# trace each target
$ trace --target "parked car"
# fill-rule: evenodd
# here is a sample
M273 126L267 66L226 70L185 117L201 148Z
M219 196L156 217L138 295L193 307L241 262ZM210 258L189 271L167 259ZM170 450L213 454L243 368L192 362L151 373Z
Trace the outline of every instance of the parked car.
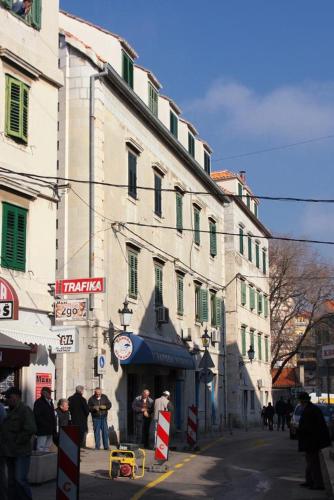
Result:
M334 440L334 405L320 404L316 404L321 410L329 430L331 440ZM301 405L297 405L293 413L290 424L290 439L296 439L297 437L298 429L300 418L302 414L303 408Z

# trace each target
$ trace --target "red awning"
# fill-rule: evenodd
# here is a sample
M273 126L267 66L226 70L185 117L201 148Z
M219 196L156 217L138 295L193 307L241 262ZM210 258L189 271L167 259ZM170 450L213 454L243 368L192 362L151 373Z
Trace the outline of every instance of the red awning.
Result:
M25 366L29 366L30 362L30 356L31 348L27 345L17 341L1 333L0 334L0 368L17 368Z

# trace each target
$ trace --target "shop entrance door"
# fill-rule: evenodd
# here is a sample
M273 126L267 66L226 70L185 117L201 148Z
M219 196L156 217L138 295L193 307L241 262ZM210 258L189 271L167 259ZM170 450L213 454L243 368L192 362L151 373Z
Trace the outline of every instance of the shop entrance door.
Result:
M138 388L138 379L137 375L133 374L128 374L127 377L127 431L128 439L133 438L135 433L134 426L134 414L132 408L132 404L135 397L139 395Z
M163 387L163 376L159 375L156 375L154 378L154 399L161 397L163 389L164 390L165 390Z

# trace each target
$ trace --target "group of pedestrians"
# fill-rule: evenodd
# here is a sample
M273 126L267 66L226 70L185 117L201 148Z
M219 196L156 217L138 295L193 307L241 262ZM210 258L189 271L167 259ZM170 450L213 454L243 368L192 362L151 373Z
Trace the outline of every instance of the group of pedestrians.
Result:
M275 413L277 416L277 430L285 431L285 424L289 429L293 411L293 407L289 398L286 402L282 396L276 404L275 407L269 402L267 406L263 406L261 413L262 422L264 427L268 427L269 431L273 431L274 427L274 419Z

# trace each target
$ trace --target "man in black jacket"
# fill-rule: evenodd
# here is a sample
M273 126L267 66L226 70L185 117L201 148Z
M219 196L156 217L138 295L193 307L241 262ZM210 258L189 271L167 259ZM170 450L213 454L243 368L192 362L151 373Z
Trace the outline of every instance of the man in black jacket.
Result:
M111 403L107 396L103 394L101 388L97 387L94 392L94 395L89 399L88 403L89 409L92 415L93 424L95 441L95 447L98 451L100 448L100 435L102 431L103 446L105 450L109 450L109 437L107 420L107 416L108 412L111 407Z
M41 397L36 400L34 404L34 415L36 423L37 429L37 451L46 452L50 451L50 449L56 429L56 424L55 411L53 403L51 397L51 391L49 387L43 387L41 391Z
M303 408L303 411L299 422L298 433L298 447L300 452L305 452L306 462L306 481L301 486L316 490L324 488L319 455L320 450L331 445L329 432L321 410L315 405L310 402L310 396L305 392L301 392L298 398Z
M77 385L75 394L68 399L72 425L75 425L79 427L80 437L80 446L83 447L85 446L85 442L86 434L88 430L87 422L89 411L87 400L83 397L84 387L80 385Z
M279 431L281 427L282 431L284 431L284 430L286 418L286 412L287 408L283 398L282 396L277 402L275 406L275 414L276 412L278 418L277 421L277 430Z

